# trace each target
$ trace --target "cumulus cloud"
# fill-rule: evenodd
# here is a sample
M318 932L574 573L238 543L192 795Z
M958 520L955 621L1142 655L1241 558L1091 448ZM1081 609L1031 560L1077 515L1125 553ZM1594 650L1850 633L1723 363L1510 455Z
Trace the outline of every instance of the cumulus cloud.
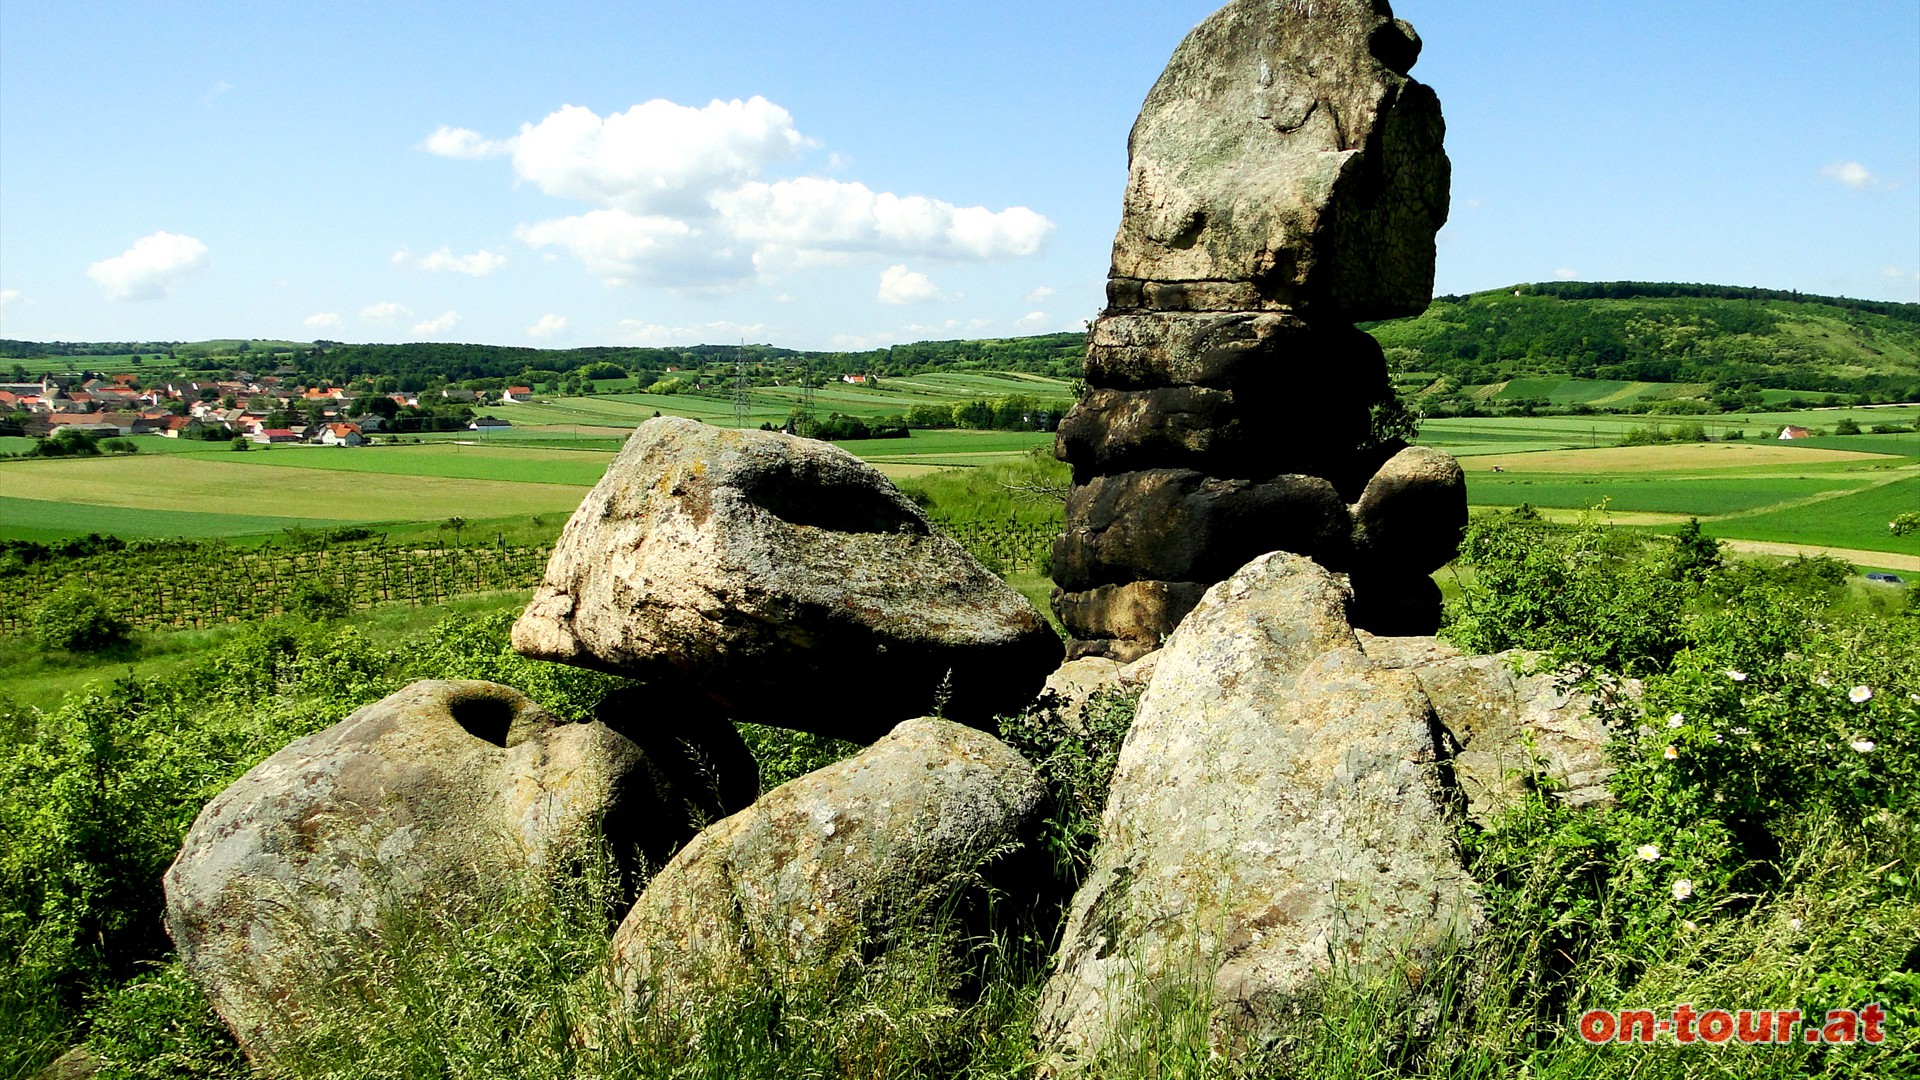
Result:
M208 265L208 249L201 241L189 236L159 231L138 240L122 255L92 263L85 275L104 288L108 297L117 300L162 298L182 278L202 270Z
M549 195L594 204L589 212L518 226L516 237L531 246L563 250L609 284L636 283L707 289L802 269L873 257L988 260L1029 256L1039 251L1055 225L1028 207L966 207L921 195L876 192L861 183L816 177L763 180L766 169L796 158L817 144L797 130L790 112L760 96L693 107L656 99L604 118L584 107L568 105L496 143L465 129L442 127L426 139L426 150L455 158L510 153L515 176Z
M404 317L413 316L412 310L396 302L382 302L362 309L360 313L362 318L376 322L389 323Z
M1578 271L1570 268L1559 268L1554 271L1554 276L1557 280L1568 281L1576 280L1579 276Z
M1821 170L1822 175L1834 180L1853 190L1867 190L1881 186L1883 181L1860 163L1851 161L1845 161L1832 163Z
M412 326L411 331L415 336L428 336L444 332L449 329L460 321L460 315L455 311L449 310L435 318L417 323Z
M847 351L865 351L894 344L899 340L898 334L888 332L876 332L871 334L835 335L831 340L831 344L837 349Z
M2 289L0 293L0 307L10 307L25 301L22 294L13 289Z
M304 326L311 330L340 330L344 328L344 324L340 316L336 313L328 313L324 312L311 315L303 319Z
M1029 292L1025 298L1029 304L1039 304L1044 303L1055 295L1055 291L1052 287L1040 286Z
M691 326L672 327L634 319L622 319L618 325L623 335L629 343L644 346L657 347L716 343L751 338L762 334L766 328L763 323L741 324L729 321L719 321Z
M713 101L703 108L691 108L658 98L604 118L583 107L568 105L537 123L524 125L512 144L515 173L548 194L618 207L640 214L678 209L697 212L710 194L757 175L764 166L791 158L814 144L795 129L789 112L757 95L746 101Z
M545 314L533 325L527 328L527 332L529 336L537 338L550 338L565 329L567 322L565 317L554 314Z
M457 159L479 159L497 156L512 152L512 140L494 141L487 140L477 132L468 129L451 127L443 124L427 137L419 147L425 151L440 156Z
M470 255L456 256L445 246L425 256L416 256L408 249L402 248L393 255L391 260L394 264L431 272L454 272L478 277L490 274L505 265L507 261L505 256L482 249Z
M1042 332L1052 323L1052 318L1048 313L1041 311L1034 311L1016 320L1014 324L1016 329L1026 332L1037 333Z
M926 274L910 271L903 263L886 268L880 273L877 299L883 304L902 305L925 302L939 298L940 294L938 289Z

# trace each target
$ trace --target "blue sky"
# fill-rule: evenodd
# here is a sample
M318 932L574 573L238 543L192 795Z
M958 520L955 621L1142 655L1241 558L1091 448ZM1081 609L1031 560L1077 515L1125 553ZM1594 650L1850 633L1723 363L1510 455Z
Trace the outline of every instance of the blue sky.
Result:
M812 349L1073 329L1097 313L1125 176L1125 135L1144 95L1182 35L1217 6L1209 0L789 4L739 0L671 4L3 2L0 11L0 336L41 340L259 338L472 342L552 346L752 341ZM1427 47L1413 74L1439 91L1455 173L1452 220L1441 236L1437 289L1456 293L1555 278L1700 281L1920 301L1920 5L1911 0L1643 3L1401 0Z

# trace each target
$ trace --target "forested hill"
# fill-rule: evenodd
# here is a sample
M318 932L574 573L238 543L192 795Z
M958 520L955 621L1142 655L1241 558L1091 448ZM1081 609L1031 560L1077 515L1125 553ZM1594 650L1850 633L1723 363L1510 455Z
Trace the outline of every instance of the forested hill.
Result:
M1421 316L1366 326L1383 343L1402 391L1419 394L1430 416L1500 406L1519 408L1752 408L1804 395L1810 401L1882 402L1920 400L1920 305L1854 300L1783 291L1694 284L1554 282L1510 287L1466 296L1442 296ZM223 341L219 342L38 343L0 340L0 370L122 370L129 359L149 373L244 369L264 373L280 369L300 382L412 391L446 383L491 388L516 383L548 388L628 375L658 379L670 368L697 370L747 360L756 377L782 378L802 365L818 380L849 374L900 376L932 368L1006 370L1068 378L1079 375L1085 335L1063 333L1035 337L914 343L861 352L800 352L763 345L705 345L679 348L601 347L558 350L446 343L368 344Z
M754 368L789 369L804 366L819 378L845 374L906 375L932 367L1016 371L1067 378L1078 376L1086 342L1083 333L1065 333L1020 338L921 342L859 352L801 352L764 345L706 345L666 348L608 346L570 349L549 349L449 343L363 344L317 341L309 344L233 341L206 343L148 342L92 343L0 341L0 360L36 360L40 371L49 359L71 357L74 369L110 367L112 359L141 355L147 367L217 370L242 367L266 374L285 363L303 380L344 386L362 378L391 379L392 389L417 390L436 383L513 382L541 385L578 372L589 378L613 378L732 364L743 358Z
M1435 392L1552 377L1632 383L1699 384L1698 395L1725 403L1770 391L1826 392L1865 402L1920 400L1920 305L1855 300L1768 290L1692 284L1555 282L1520 286L1469 295L1439 297L1422 316L1367 326L1386 348L1393 368L1404 376L1426 377Z

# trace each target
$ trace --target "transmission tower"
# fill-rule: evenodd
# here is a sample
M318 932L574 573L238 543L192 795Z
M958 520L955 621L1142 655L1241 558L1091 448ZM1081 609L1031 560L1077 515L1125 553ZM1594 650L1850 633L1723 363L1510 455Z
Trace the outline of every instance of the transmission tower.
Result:
M802 417L809 421L813 418L815 407L815 389L811 370L810 361L802 359L802 367L800 409Z
M736 355L733 403L734 417L737 429L748 426L751 409L751 398L749 382L748 361L742 341Z

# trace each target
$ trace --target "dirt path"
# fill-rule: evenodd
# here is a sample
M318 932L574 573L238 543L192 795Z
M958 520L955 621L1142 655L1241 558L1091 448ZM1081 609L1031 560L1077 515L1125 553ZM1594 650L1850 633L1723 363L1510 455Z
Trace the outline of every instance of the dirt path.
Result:
M1920 573L1920 556L1852 549L1786 543L1723 539L1722 546L1737 552L1783 556L1827 556L1857 565Z

